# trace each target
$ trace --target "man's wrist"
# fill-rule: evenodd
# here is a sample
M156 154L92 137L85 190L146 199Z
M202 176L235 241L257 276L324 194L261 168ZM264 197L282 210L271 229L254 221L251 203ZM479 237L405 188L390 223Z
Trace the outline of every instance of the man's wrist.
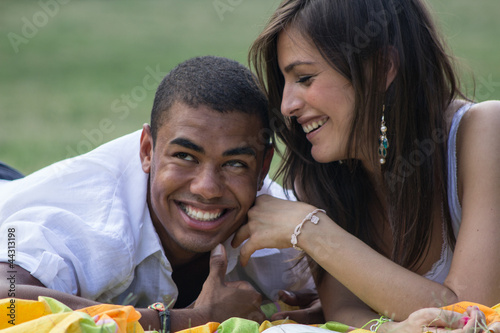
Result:
M155 302L157 303L152 304L147 308L150 309L157 311L159 319L160 325L160 332L165 333L170 333L171 331L171 325L170 310L164 304L160 302Z

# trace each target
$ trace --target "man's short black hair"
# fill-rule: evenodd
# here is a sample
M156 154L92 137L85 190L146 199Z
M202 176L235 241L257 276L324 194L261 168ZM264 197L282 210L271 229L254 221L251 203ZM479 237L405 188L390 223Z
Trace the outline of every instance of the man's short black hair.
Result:
M193 58L183 62L170 71L164 78L157 89L151 115L151 131L154 144L159 129L167 118L169 110L175 102L181 102L192 108L197 108L202 105L222 113L227 112L240 112L257 115L261 120L263 128L259 136L263 144L267 144L272 134L269 124L267 100L250 70L236 61L221 57L209 56Z

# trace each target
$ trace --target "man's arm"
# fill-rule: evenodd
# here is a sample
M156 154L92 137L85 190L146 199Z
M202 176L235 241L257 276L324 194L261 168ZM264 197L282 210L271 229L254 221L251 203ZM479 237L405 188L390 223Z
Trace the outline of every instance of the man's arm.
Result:
M210 321L221 322L231 317L241 317L251 319L260 323L266 318L260 309L262 297L249 283L243 281L225 282L224 279L227 266L227 259L224 247L220 244L217 251L212 252L210 263L210 273L193 308L177 309L170 309L171 331L176 331L205 324ZM33 277L30 273L19 266L12 269L8 263L0 263L0 271L2 276L8 276L8 271L15 271L15 298L37 300L39 296L46 296L56 299L74 310L92 306L101 303L47 288L37 279ZM160 330L160 322L158 314L155 310L136 308L141 314L140 323L145 330ZM2 277L0 281L0 298L9 298L10 283L7 279Z
M15 290L12 290L10 281L5 278L0 278L0 298L8 298L15 295L15 298L34 300L38 300L38 296L44 296L53 298L59 301L74 310L92 306L101 303L55 290L47 288L37 279L24 269L16 265L12 268L9 263L0 263L0 271L3 276L15 275ZM140 324L145 328L152 329L159 329L159 318L156 310L144 309L137 309L141 314ZM14 270L15 274L7 273Z

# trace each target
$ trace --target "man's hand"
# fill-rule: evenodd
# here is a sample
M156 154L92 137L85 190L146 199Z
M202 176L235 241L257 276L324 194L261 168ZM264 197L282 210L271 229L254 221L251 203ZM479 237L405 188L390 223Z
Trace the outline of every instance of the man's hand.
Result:
M227 319L233 317L237 317L250 319L260 323L265 320L265 315L260 309L262 297L248 282L242 281L226 282L225 278L227 266L227 258L224 246L220 244L211 252L209 276L204 284L201 292L194 304L194 308L205 317L207 322L210 321L222 322Z
M281 301L289 305L296 306L300 306L299 310L286 311L278 312L271 317L271 320L278 320L287 318L299 323L306 324L311 324L324 323L325 321L320 301L317 293L309 292L305 290L292 293L292 292L281 290L278 294Z

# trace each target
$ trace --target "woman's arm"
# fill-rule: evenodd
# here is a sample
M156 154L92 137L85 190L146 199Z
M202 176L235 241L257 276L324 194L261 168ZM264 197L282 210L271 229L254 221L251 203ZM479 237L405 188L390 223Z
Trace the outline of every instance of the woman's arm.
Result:
M450 272L444 284L457 292L459 299L471 301L490 306L500 302L500 261L498 257L500 249L500 101L490 101L474 105L463 117L457 135L457 159L459 199L462 207L462 220Z
M333 277L327 273L325 273L323 278L317 287L326 321L335 321L347 324L354 327L362 327L371 320L381 317L377 313L372 310L344 286Z
M305 223L298 238L298 245L332 276L354 294L370 308L379 313L385 313L398 321L406 319L410 313L425 307L437 307L457 302L457 298L454 292L441 284L431 281L396 264L380 254L333 222L326 214L318 213L319 222L316 226L309 222ZM260 248L273 247L290 247L290 238L295 226L316 207L300 202L291 202L267 196L259 196L256 205L249 211L249 222L240 228L233 241L233 246L237 245L249 238L240 251L242 264L246 263L251 253Z
M438 283L429 280L393 262L375 251L357 238L346 232L332 221L328 221L325 215L321 214L320 221L321 225L307 225L299 237L306 236L299 240L299 245L320 265L331 275L371 309L399 321L406 319L413 312L424 307L438 307L456 302L458 300L454 291Z

